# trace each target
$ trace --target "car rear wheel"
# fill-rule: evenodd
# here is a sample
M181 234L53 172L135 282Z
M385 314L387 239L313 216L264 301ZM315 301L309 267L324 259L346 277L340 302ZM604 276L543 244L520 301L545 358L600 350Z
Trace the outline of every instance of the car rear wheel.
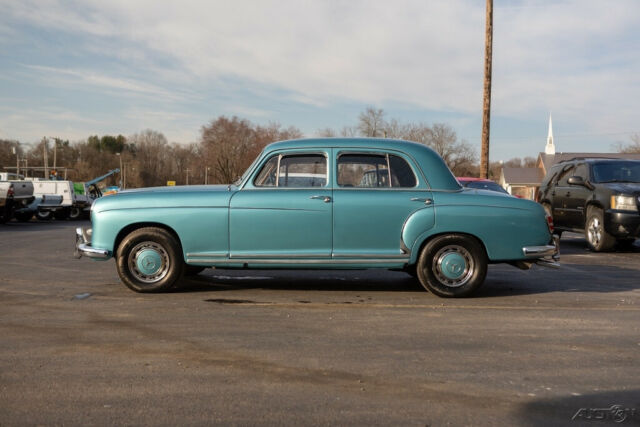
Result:
M591 250L596 251L594 252L608 251L612 249L616 242L615 238L606 231L604 225L604 218L603 211L597 207L590 206L587 210L587 220L585 228L585 236Z
M182 251L178 241L173 235L164 229L153 227L145 227L134 231L125 237L118 249L116 261L118 274L126 286L135 291L145 293L166 291L176 284L182 277L185 265L182 258Z
M69 219L74 220L79 220L82 215L82 209L81 209L78 207L71 207L71 208L69 211Z
M439 236L427 243L420 256L417 267L418 278L423 287L429 291L441 297L466 297L473 293L484 281L487 270L487 256L483 246L473 237L462 235L453 234Z
M36 215L37 219L43 221L47 221L51 219L52 217L52 212L47 210L38 210L36 213Z

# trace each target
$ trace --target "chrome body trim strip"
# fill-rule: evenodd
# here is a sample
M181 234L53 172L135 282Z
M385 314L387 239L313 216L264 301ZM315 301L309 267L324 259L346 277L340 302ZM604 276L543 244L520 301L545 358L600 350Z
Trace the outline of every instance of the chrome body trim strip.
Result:
M333 259L329 258L323 259L275 259L271 258L265 259L254 258L222 259L216 259L212 258L208 259L204 258L197 259L187 258L186 263L203 263L226 264L278 264L285 265L289 264L304 265L333 264L337 265L352 264L388 264L394 262L408 262L410 258L406 257L401 258L385 259Z
M333 258L342 258L340 259L348 258L359 259L363 258L368 259L406 259L408 255L404 254L387 254L389 255L383 254L333 254Z

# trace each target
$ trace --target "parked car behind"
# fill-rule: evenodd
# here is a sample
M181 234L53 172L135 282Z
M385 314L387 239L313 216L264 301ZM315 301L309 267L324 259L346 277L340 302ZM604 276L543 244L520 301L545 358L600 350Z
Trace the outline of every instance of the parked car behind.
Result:
M4 223L10 221L16 214L16 212L32 203L34 199L34 189L33 184L29 181L25 181L22 176L10 173L0 173L0 223Z
M595 251L610 251L617 243L622 246L632 244L640 235L640 160L634 160L593 158L579 158L555 164L544 178L536 198L553 217L555 228L559 234L565 231L584 232L589 247Z
M92 229L77 229L77 255L100 259L115 258L120 279L131 289L140 292L164 291L179 283L183 275L196 273L205 268L367 269L378 268L405 271L417 277L425 289L444 297L469 296L483 283L489 263L507 263L526 269L533 263L557 267L557 247L552 236L550 219L538 203L486 192L463 191L443 160L432 150L424 145L394 140L329 138L286 141L270 144L236 183L231 185L166 187L124 191L95 201L91 210ZM388 180L368 179L384 169Z
M458 177L457 179L460 184L464 187L471 188L488 190L497 192L502 193L509 194L505 189L495 182L491 180L487 179L470 177Z

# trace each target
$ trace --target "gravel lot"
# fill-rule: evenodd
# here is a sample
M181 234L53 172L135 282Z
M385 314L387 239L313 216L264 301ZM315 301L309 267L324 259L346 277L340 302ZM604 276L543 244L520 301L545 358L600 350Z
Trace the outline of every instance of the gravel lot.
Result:
M73 259L74 228L87 222L29 223L0 225L0 426L27 425L282 425L560 425L602 422L587 419L602 413L614 424L613 411L592 411L619 405L617 416L626 415L623 425L640 425L640 242L631 251L606 254L590 253L580 235L562 236L560 271L536 267L527 272L503 265L490 266L486 283L474 299L442 299L425 292L405 273L378 271L250 271L208 270L187 282L183 290L157 295L134 294L119 282L114 263Z

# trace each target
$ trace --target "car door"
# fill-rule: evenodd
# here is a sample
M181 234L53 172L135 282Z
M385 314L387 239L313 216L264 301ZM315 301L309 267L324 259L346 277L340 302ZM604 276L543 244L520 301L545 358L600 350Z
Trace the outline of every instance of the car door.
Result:
M433 226L433 210L431 193L417 172L415 166L409 158L400 153L379 151L360 151L336 150L335 155L333 249L333 258L387 259L400 258L406 256L401 239L403 226L410 215L419 210L428 209L430 226Z
M583 229L585 224L585 208L587 199L591 196L591 191L585 185L578 185L568 184L563 196L566 200L565 215L565 224L570 227ZM588 168L586 164L580 163L574 168L572 174L569 176L578 176L582 178L583 182L587 182L589 179Z
M252 180L233 196L230 202L229 223L230 258L253 258L283 260L302 258L330 258L332 245L332 191L330 186L328 170L328 151L289 151L285 153L277 153L266 159Z
M568 207L568 196L570 196L571 188L568 183L568 179L573 175L575 168L573 165L568 165L559 174L555 185L551 193L554 224L559 227L566 227L571 228L571 214Z

